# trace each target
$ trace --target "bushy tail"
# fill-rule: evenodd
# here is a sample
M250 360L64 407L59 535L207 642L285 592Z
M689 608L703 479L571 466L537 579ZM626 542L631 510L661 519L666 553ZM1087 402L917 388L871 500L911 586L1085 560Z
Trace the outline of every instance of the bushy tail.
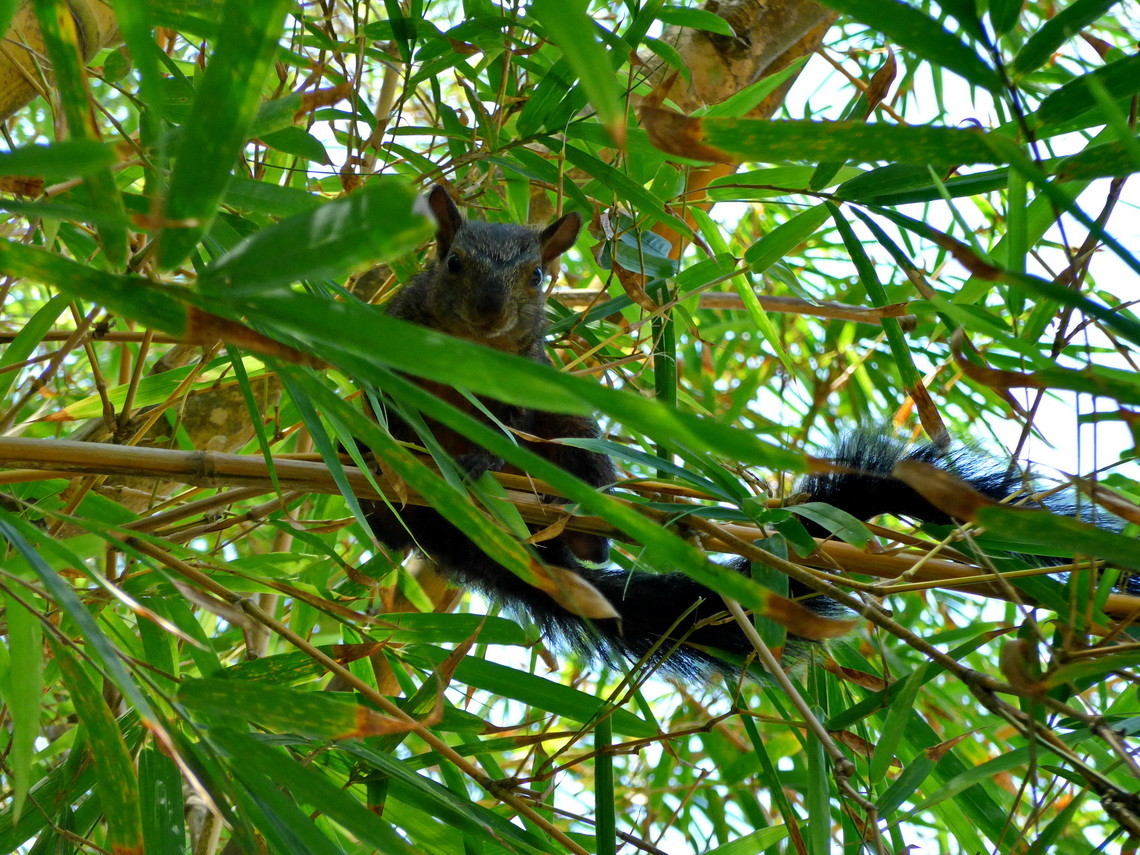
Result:
M719 595L684 574L599 569L582 564L561 537L542 542L536 547L544 563L573 571L596 588L620 615L619 619L589 621L567 610L551 597L523 581L474 546L460 531L429 508L406 508L402 516L407 529L443 571L461 583L528 615L549 640L591 659L601 659L616 666L644 659L650 666L685 675L736 671L727 661L746 658L753 649L733 621L723 618L724 606ZM1001 500L1027 486L1020 471L968 451L945 452L931 445L909 446L870 430L852 433L840 441L828 459L842 469L834 472L807 476L795 491L813 501L827 503L865 521L883 514L933 523L951 523L952 519L890 473L902 460L918 460L948 471L991 499ZM834 618L843 611L823 597L803 601L812 611ZM747 573L747 559L736 559L729 567ZM790 646L812 640L789 638ZM1050 510L1064 511L1050 500ZM810 524L817 536L825 532Z
M429 508L407 507L401 514L403 524L440 570L466 588L472 588L530 618L555 646L575 651L590 660L602 660L618 668L643 659L651 666L681 674L702 674L718 670L733 671L721 658L701 649L708 647L741 658L751 652L751 646L731 621L708 622L725 611L721 596L679 572L661 574L598 568L583 564L560 536L535 545L543 563L575 572L601 593L621 616L617 619L589 621L566 609L550 596L522 580L473 545L462 532ZM741 561L735 568L744 572L748 562Z
M949 524L955 522L948 514L932 504L915 490L891 474L896 464L908 460L920 461L953 475L977 492L996 501L1024 497L1018 506L1049 511L1060 516L1072 517L1107 530L1117 531L1123 526L1120 520L1087 501L1077 503L1070 489L1039 499L1033 496L1038 487L1025 471L1008 461L994 459L969 448L941 449L931 443L909 446L880 430L865 429L850 433L839 441L827 460L839 467L837 471L806 476L797 487L811 501L825 502L865 521L884 514L935 524ZM1034 554L1027 551L1020 558L1042 565L1069 563L1068 559ZM1130 573L1121 585L1129 593L1140 594L1140 578ZM816 524L804 521L815 536L823 536L827 533Z
M825 459L837 467L837 471L806 476L798 485L796 492L805 495L807 500L827 503L864 521L886 514L936 524L947 524L954 522L949 515L933 505L911 487L891 475L893 468L906 459L928 464L954 475L985 496L1000 501L1026 487L1023 473L1016 467L984 457L967 449L943 450L930 443L910 446L878 430L865 429L845 435ZM818 528L812 533L822 535Z

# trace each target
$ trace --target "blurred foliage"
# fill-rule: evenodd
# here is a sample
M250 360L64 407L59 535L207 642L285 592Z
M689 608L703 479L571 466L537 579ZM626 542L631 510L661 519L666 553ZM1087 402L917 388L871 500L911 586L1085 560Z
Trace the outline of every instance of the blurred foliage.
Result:
M39 440L0 472L4 646L0 646L0 852L278 853L461 852L1088 852L1138 833L1136 647L1127 626L1104 614L1114 575L1013 581L1046 610L915 584L886 599L893 619L868 622L791 673L803 699L851 765L843 767L784 694L765 681L703 685L599 668L547 651L525 619L470 598L455 613L431 614L433 593L374 546L335 451L359 435L441 508L470 506L466 492L388 441L359 415L358 389L372 387L429 416L447 413L401 380L401 374L452 381L475 393L562 412L598 412L629 483L649 477L702 500L708 520L780 526L767 548L779 556L804 536L785 510L766 505L845 427L878 423L907 437L950 431L1022 459L1033 435L1062 448L1065 469L1078 470L1077 427L1091 425L1108 466L1078 474L1135 505L1139 327L1136 201L1124 180L1140 168L1135 8L1105 0L942 3L827 0L839 16L817 52L684 118L668 110L678 89L705 76L677 47L748 53L725 18L694 6L649 0L558 2L154 2L114 0L123 42L82 65L61 2L36 4L45 30L45 92L3 126L0 268L0 422L5 436ZM550 303L552 369L396 324L375 310L430 255L430 224L412 209L417 193L445 181L474 217L545 222L559 209L581 211L589 228L564 262L568 284L595 296ZM324 459L344 496L283 481L250 487L180 472L118 472L96 444L236 452L255 460ZM1054 554L1127 558L1114 537L1013 512L989 516L986 535L949 542L963 567L1026 567L1001 550L1046 543ZM569 479L562 491L625 534L619 564L684 568L726 594L759 589L710 570L690 541ZM58 439L92 440L87 473L59 476L35 465ZM872 324L828 317L824 302L903 310ZM470 514L472 534L519 549L488 516ZM906 548L912 561L950 533L940 530ZM709 152L741 167L708 171ZM758 106L777 90L775 121ZM854 560L846 579L872 586ZM922 639L951 658L930 660Z

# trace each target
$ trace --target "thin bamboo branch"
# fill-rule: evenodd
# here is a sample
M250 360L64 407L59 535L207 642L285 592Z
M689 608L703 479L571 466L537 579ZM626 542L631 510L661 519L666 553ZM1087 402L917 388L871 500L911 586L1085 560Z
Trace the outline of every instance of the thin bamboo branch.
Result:
M880 307L865 307L830 301L822 301L815 303L792 297L757 295L757 299L764 310L772 313L801 315L844 320L880 326L883 318L897 318L904 331L914 330L917 322L916 316L908 313L909 303L898 303ZM602 292L584 289L559 288L552 290L551 297L568 308L582 308L594 305L607 296ZM703 292L698 297L700 309L742 310L746 307L740 295L734 292Z
M58 440L0 437L0 475L0 484L44 480L65 476L120 475L145 477L209 488L242 488L234 500L275 492L266 464L261 457L204 451L183 451ZM924 560L915 572L923 553L871 553L842 542L820 541L817 551L801 562L816 579L827 578L825 571L837 569L892 580L904 575L907 582L935 582L942 587L996 599L1009 599L1009 595L977 566L943 558ZM542 499L557 492L526 476L496 475L507 490L507 498L526 522L546 526L565 521L565 528L618 538L622 535L600 517L574 516L563 507ZM281 491L336 495L340 491L325 465L320 461L277 457L274 462ZM760 527L735 523L715 523L695 517L689 521L705 535L705 547L712 551L755 558L754 541L767 536ZM1105 614L1131 619L1140 614L1140 597L1114 593L1105 600ZM392 503L422 505L427 502L404 485L399 489L380 474L373 477ZM343 468L355 496L367 499L379 498L364 472L349 464ZM694 508L692 502L676 503L676 511L657 510L632 502L628 505L666 525ZM654 482L647 491L632 485L628 490L661 499ZM150 530L153 524L142 520L132 526L140 530ZM163 522L170 523L173 516L164 516ZM1057 572L1054 567L1039 572Z
M148 337L151 342L157 344L166 344L185 343L183 339L162 333L143 331L109 331L102 333L92 333L84 340L88 342L96 342L101 341L118 343L129 342L141 342ZM75 334L75 330L52 330L40 337L40 341L67 341ZM0 343L11 343L16 337L20 330L0 332Z
M749 615L745 613L739 603L730 597L723 597L723 601L739 627L752 646L761 664L772 679L786 694L790 703L800 714L806 728L817 738L832 762L832 773L839 789L863 809L866 816L865 826L869 832L870 841L880 855L885 855L887 851L881 836L878 811L875 805L856 790L850 781L857 771L854 764L839 747L756 630Z

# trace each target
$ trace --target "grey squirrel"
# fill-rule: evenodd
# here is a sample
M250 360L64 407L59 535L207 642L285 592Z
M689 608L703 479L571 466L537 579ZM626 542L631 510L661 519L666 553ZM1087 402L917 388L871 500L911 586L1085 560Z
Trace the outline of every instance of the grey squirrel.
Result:
M682 573L656 573L603 568L610 546L604 537L567 532L532 547L544 563L574 571L607 598L621 618L590 622L566 610L546 594L524 582L482 551L433 508L407 506L396 515L382 502L365 503L368 522L384 545L397 550L422 549L445 575L529 616L554 644L618 665L646 658L650 664L677 673L733 672L732 662L750 655L751 644L731 621L712 620L725 611L720 596ZM385 307L389 315L545 364L545 282L556 273L560 255L575 243L582 219L573 212L540 230L522 226L465 220L445 189L436 185L426 197L437 224L437 257L431 267L412 278ZM835 473L803 478L795 491L866 520L886 513L932 523L951 523L951 518L889 473L900 460L919 460L951 472L991 499L1003 499L1024 485L1019 473L966 454L947 453L929 445L910 448L872 428L848 435L829 457L841 468ZM506 426L543 439L598 437L598 426L592 419L547 413L483 400L492 417ZM528 446L592 486L603 490L617 480L613 463L603 454L546 441ZM436 441L471 478L503 467L503 462L442 425L427 421ZM416 433L396 413L387 413L388 428L396 440L416 442ZM427 383L435 393L474 416L482 417L469 401L449 388ZM804 602L821 614L843 613L833 602L816 596ZM810 520L804 524L815 537L828 534ZM731 565L741 573L748 573L748 562L741 558ZM792 585L793 597L811 594Z

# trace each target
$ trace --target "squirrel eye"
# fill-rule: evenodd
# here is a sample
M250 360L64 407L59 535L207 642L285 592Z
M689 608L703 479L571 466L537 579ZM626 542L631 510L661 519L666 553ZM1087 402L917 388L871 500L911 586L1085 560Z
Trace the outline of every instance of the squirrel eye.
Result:
M447 269L452 273L459 273L462 267L461 259L454 253L450 254L446 260Z
M544 277L544 273L541 267L536 267L532 277L532 283L535 288L542 284Z

